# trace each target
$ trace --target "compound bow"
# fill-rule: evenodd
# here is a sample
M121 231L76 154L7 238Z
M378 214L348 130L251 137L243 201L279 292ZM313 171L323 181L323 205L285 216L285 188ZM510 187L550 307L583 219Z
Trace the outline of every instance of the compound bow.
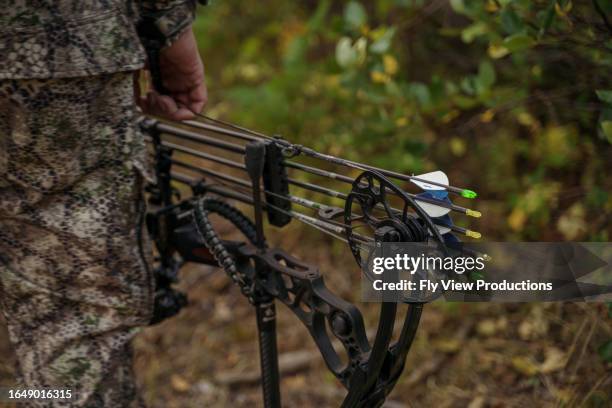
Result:
M148 187L152 209L147 216L147 225L157 247L159 264L156 270L157 292L154 324L175 314L186 304L187 297L171 288L184 261L221 266L255 308L258 326L264 403L267 408L280 407L275 301L284 303L307 328L330 370L348 391L341 407L380 407L404 370L406 356L416 333L423 305L419 303L408 304L396 342L393 337L401 304L381 301L378 326L373 340L369 342L362 314L358 308L335 294L326 285L317 267L299 261L281 249L268 247L264 233L264 211L271 225L281 228L294 219L347 242L358 264L363 267L362 252L379 242L420 242L431 240L443 245L458 240L453 233L479 238L479 233L453 225L448 214L453 211L479 218L480 213L454 204L447 197L450 192L472 199L477 195L470 190L450 186L446 175L440 171L417 176L410 176L320 153L312 149L224 122L201 116L206 121L188 121L173 125L148 118L142 121L142 129L148 133L155 158L156 183ZM351 191L345 193L288 176L288 169L351 184ZM247 243L221 239L209 217L214 213L232 223L246 238ZM295 161L302 156L361 171L360 176L354 178ZM342 200L344 207L332 206L292 194L290 186ZM254 207L254 222L226 202L228 198ZM391 179L413 183L425 192L412 195L396 185ZM183 200L172 182L188 185L192 197ZM242 157L243 162L207 152L211 148ZM219 170L220 166L248 174L248 180ZM317 211L315 217L293 209L291 204ZM193 159L215 164L217 168L193 164ZM333 341L340 341L343 351L334 349ZM228 137L242 143L229 142Z

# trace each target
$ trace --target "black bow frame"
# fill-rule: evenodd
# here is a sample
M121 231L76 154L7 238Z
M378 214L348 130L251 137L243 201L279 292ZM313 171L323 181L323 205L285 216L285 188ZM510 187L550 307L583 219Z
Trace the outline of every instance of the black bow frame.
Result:
M151 210L146 222L159 254L156 272L157 294L154 324L175 314L186 304L186 297L171 288L184 261L222 266L255 308L258 326L264 402L267 408L281 407L280 399L275 305L277 301L287 306L309 331L327 366L348 391L341 407L380 407L403 371L407 354L414 339L424 304L380 303L378 326L371 342L368 338L363 317L358 307L333 293L326 285L319 268L299 261L281 249L268 247L264 234L264 211L271 225L283 227L294 218L345 240L361 267L361 246L378 241L416 242L430 240L445 243L437 224L416 202L436 203L465 213L465 209L442 201L408 194L391 182L388 176L399 178L399 174L322 154L307 148L218 121L214 124L198 122L171 124L145 118L141 128L149 135L155 160L156 183L149 186ZM352 184L350 193L346 194L290 178L286 175L289 168L327 176ZM299 155L312 157L362 170L361 174L354 179L288 160ZM346 200L344 209L313 202L290 194L289 184ZM175 151L247 172L249 181L202 166L196 166L176 159ZM221 240L209 218L212 213L229 220L246 238L245 242ZM244 158L244 164L165 140L167 136L237 154ZM227 198L254 206L255 222L227 203ZM360 220L372 228L374 239L366 238L353 227ZM318 218L309 217L292 209L292 203L318 210ZM182 200L171 182L188 185L193 196ZM206 133L219 134L246 141L245 146L210 137ZM401 203L402 209L392 208L387 197L389 193ZM341 342L345 360L334 347L334 340ZM180 167L205 177L199 178L180 172ZM407 308L402 321L396 326L401 308ZM355 215L358 207L362 215Z

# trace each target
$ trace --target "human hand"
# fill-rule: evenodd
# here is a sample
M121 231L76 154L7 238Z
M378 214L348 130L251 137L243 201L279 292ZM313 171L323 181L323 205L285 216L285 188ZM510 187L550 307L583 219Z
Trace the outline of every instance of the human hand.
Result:
M204 68L193 32L190 27L171 45L161 50L159 60L161 79L165 95L151 88L144 97L137 94L137 103L145 113L161 116L173 120L182 120L193 119L196 113L200 113L207 102L207 89L205 83Z

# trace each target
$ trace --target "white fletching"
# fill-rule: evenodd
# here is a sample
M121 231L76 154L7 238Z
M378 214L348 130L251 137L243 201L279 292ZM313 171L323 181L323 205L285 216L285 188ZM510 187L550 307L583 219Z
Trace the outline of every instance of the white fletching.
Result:
M448 233L452 230L450 228L438 225L436 225L436 227L441 235L443 235Z
M428 203L422 201L416 200L416 204L424 210L429 216L434 218L441 217L449 213L450 209L448 208Z
M412 180L411 182L419 187L424 190L445 190L445 188L443 187L427 183L429 181L445 185L449 185L449 180L447 175L442 171L435 171L433 172L413 176L425 181Z

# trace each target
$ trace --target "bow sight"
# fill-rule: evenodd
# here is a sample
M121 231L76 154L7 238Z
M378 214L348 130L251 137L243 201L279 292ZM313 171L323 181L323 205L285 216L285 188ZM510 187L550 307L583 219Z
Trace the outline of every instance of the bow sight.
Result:
M255 308L258 326L264 402L266 407L280 407L275 301L279 301L286 305L308 329L327 366L348 391L341 407L380 407L401 374L421 316L422 304L407 304L403 320L395 327L402 304L381 301L377 330L374 337L369 341L360 309L331 292L317 268L296 259L281 249L268 247L264 234L264 211L271 226L282 227L295 219L348 243L357 263L362 266L363 253L379 242L414 242L433 241L443 246L456 240L454 233L479 238L479 233L453 225L448 214L452 211L479 218L480 213L454 204L446 197L451 193L474 199L474 191L448 186L448 178L440 171L417 176L409 176L324 154L277 137L271 137L201 115L205 120L170 124L148 119L142 120L142 129L148 133L155 161L156 184L148 186L152 208L147 217L147 224L158 251L156 322L177 313L186 300L171 287L183 262L192 262L221 266ZM244 235L246 242L221 239L211 219L213 213L225 219ZM289 176L288 169L295 173L304 173L349 184L352 189L347 193ZM356 178L295 161L303 156L361 172ZM290 190L306 191L343 201L342 207L324 204L296 194ZM227 202L228 198L254 207L254 222ZM408 193L390 179L413 183L424 191L419 194ZM173 182L188 186L191 197L183 200ZM293 209L293 205L317 211L315 217ZM343 347L338 352L334 347L332 341L339 341ZM393 342L394 329L399 329L399 337Z

